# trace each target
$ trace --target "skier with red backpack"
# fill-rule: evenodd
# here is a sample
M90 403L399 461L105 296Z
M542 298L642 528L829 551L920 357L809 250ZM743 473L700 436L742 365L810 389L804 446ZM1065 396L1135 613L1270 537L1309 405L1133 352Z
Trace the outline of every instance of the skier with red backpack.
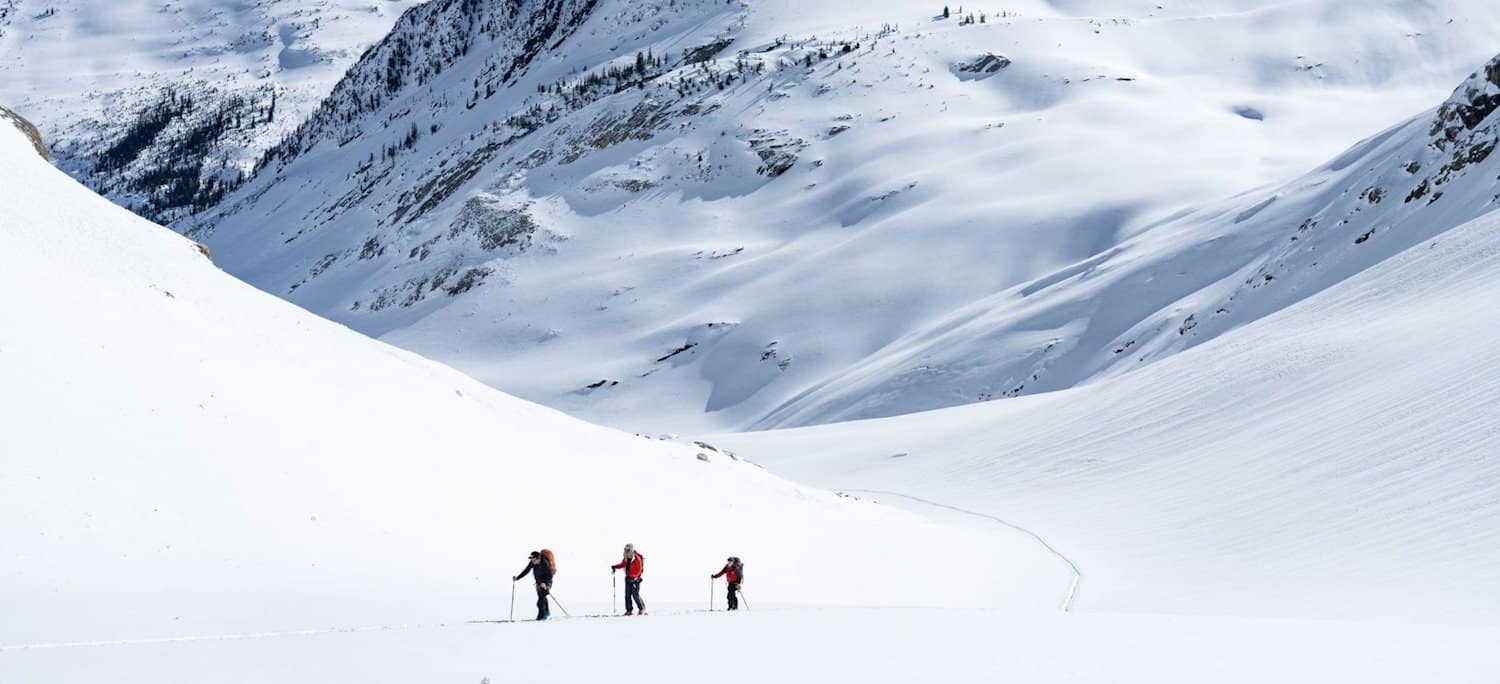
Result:
M727 588L727 600L728 610L737 610L739 606L738 594L744 578L743 562L737 557L732 556L727 559L725 566L717 573L711 575L711 579L716 579L722 576L726 578Z
M533 576L537 593L538 621L550 619L549 595L556 569L555 556L548 548L531 552L527 565L520 574L513 576L513 583L529 574Z
M640 596L640 588L644 566L643 556L635 550L633 544L626 544L624 548L621 562L611 566L612 572L623 569L625 573L626 590L625 592L626 616L634 615L637 609L640 615L646 615L646 607Z

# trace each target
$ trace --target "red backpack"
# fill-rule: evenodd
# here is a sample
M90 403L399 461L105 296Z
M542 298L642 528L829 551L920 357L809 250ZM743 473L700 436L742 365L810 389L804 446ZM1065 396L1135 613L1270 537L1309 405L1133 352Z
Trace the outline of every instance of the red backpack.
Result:
M553 574L557 573L557 567L554 554L550 549L540 549L540 554L547 563Z

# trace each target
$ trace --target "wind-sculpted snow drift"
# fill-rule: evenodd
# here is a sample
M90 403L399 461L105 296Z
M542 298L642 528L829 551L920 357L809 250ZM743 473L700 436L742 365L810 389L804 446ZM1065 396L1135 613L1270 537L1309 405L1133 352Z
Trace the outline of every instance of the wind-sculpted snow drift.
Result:
M646 598L653 607L701 606L707 572L731 552L755 559L757 596L768 605L785 604L999 605L1052 611L1070 581L1067 569L1026 538L1003 531L955 529L891 508L794 485L709 446L682 446L596 427L500 393L448 369L364 337L244 285L216 269L191 242L109 204L47 165L9 124L0 127L0 287L9 294L0 309L0 410L5 446L0 485L0 600L6 607L0 645L292 631L343 626L457 622L506 616L510 581L530 550L547 545L559 553L558 595L569 608L592 612L609 605L608 567L625 541L639 545L650 561ZM893 546L966 559L947 587L929 584L925 554L891 555ZM528 617L525 585L516 616Z
M413 10L354 67L309 120L270 154L257 176L214 208L175 225L211 245L224 267L261 288L388 341L453 363L488 383L577 414L644 430L797 425L900 413L1062 389L1143 366L1284 306L1471 216L1489 201L1483 125L1438 151L1430 113L1351 152L1340 162L1276 190L1245 190L1294 177L1358 139L1431 104L1490 53L1500 5L1470 2L1293 3L1261 8L1232 3L1025 3L942 19L905 3L565 2L438 2ZM1431 190L1407 203L1423 179ZM1245 193L1205 209L1204 201Z

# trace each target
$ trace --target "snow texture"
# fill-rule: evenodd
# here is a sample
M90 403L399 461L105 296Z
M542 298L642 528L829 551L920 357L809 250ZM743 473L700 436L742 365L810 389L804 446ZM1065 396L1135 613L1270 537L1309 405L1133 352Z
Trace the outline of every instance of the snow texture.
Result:
M256 286L366 333L459 367L484 382L586 418L649 433L797 426L890 415L1067 389L1148 366L1291 304L1487 210L1496 192L1490 121L1446 141L1435 110L1380 133L1441 100L1494 53L1500 6L1489 2L1014 2L942 18L908 2L535 2L430 3L404 16L245 186L173 226L211 245L226 269Z
M153 219L170 220L210 206L252 168L259 156L304 119L369 44L379 39L404 10L419 3L415 0L132 0L0 0L0 102L21 112L45 130L61 167L114 201Z
M558 598L577 612L608 611L610 565L629 541L648 557L647 602L655 609L702 605L708 576L731 554L751 559L755 575L747 588L758 605L836 605L988 606L1052 611L1071 581L1066 567L1025 536L998 527L957 527L885 506L791 484L710 446L679 445L596 427L497 392L458 373L329 323L222 274L190 241L127 213L45 164L18 130L0 126L1 289L10 293L0 313L0 407L6 446L0 489L0 602L6 606L0 644L16 645L295 631L341 626L460 622L506 616L511 574L520 571L529 550L545 546L559 553ZM934 586L928 556L890 553L890 548L921 548L966 562L946 570L949 582ZM521 585L516 616L527 617L529 585ZM11 666L8 652L0 655L0 681Z
M1500 378L1491 355L1500 343L1500 312L1482 304L1500 299L1500 213L1489 213L1269 316L1138 371L1062 392L877 420L712 438L782 474L829 487L896 490L1005 519L1035 531L1076 562L1084 577L1073 606L1079 611L1494 623L1500 609L1500 463L1492 457L1500 448Z

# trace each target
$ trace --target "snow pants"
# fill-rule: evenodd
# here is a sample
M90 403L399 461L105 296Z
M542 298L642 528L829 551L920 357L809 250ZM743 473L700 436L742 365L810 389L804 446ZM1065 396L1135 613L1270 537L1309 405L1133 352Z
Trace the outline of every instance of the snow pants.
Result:
M737 610L739 606L738 596L739 582L727 582L728 589L727 594L727 602L728 610Z
M627 577L625 581L625 604L626 612L630 613L636 610L644 612L646 607L640 596L640 587L643 578L629 578Z

